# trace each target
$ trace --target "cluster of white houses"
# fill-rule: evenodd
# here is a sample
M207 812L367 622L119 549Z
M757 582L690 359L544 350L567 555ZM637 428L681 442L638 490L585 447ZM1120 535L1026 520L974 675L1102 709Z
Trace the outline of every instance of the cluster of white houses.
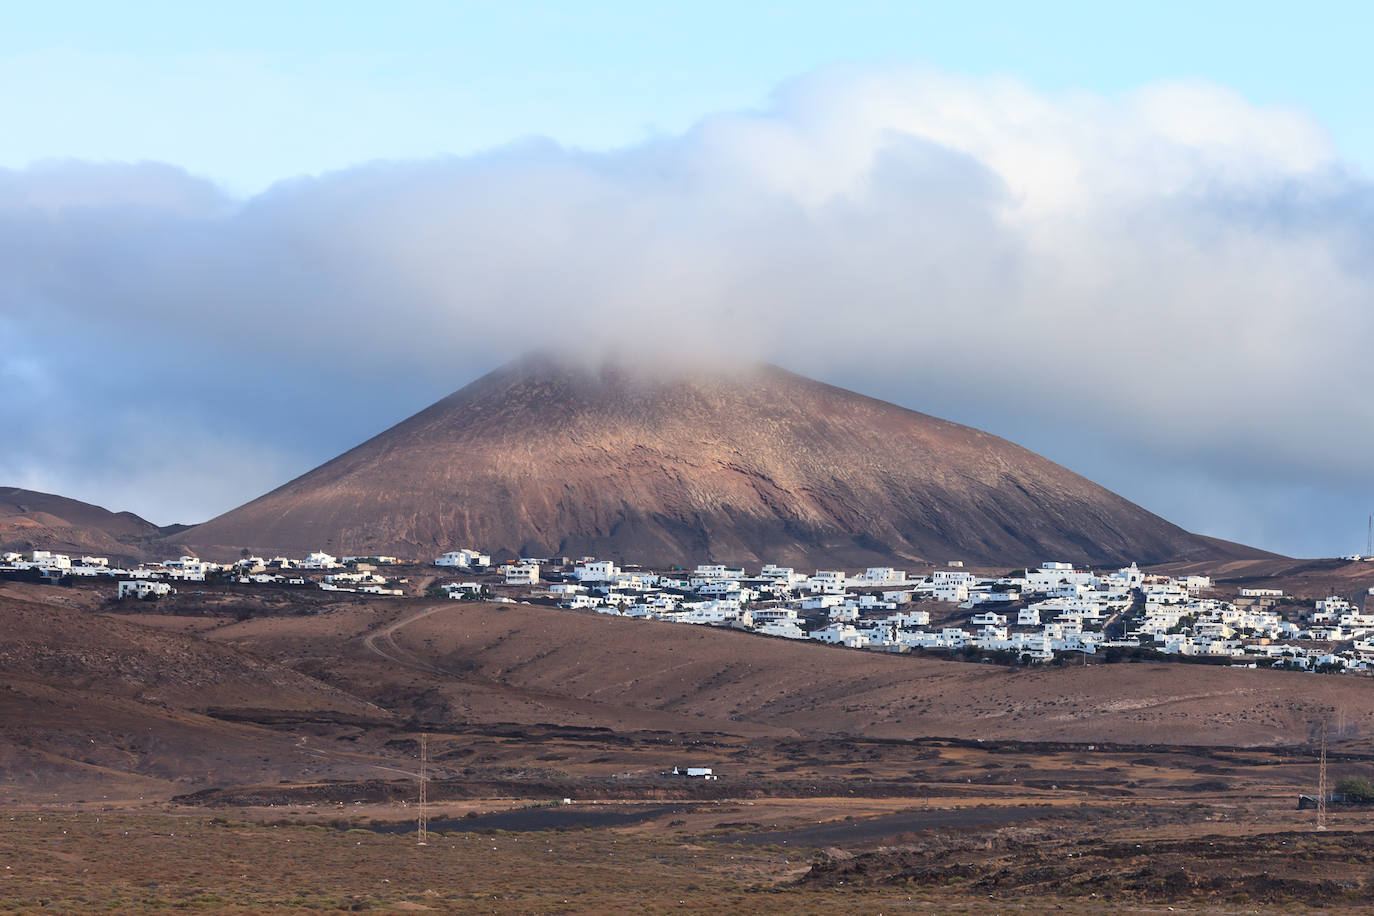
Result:
M1150 649L1166 655L1207 656L1245 665L1275 665L1306 669L1364 671L1374 665L1374 617L1337 596L1302 605L1272 589L1242 589L1230 601L1214 597L1209 577L1147 575L1135 565L1104 573L1079 570L1067 563L1053 562L1002 577L980 577L955 565L918 578L891 567L875 567L854 575L838 570L820 570L808 575L787 567L766 564L755 574L722 565L700 565L692 571L652 572L637 568L622 569L611 561L586 558L546 573L544 597L564 608L682 623L727 626L783 638L814 640L851 647L901 652L914 649L1002 651L1030 661L1050 660L1058 653L1096 654L1108 649ZM497 567L498 582L532 588L541 585L541 559L522 559ZM444 586L452 597L468 597L483 587L474 580ZM929 601L953 604L942 626L932 627ZM442 557L435 563L477 569L478 563L445 563Z
M803 573L788 567L765 565L754 574L721 564L661 572L590 558L519 559L493 567L491 555L464 548L436 557L434 567L467 573L471 580L442 583L438 589L454 598L489 597L498 601L533 601L627 617L737 628L771 636L893 652L924 650L1003 652L1027 661L1053 660L1057 654L1149 649L1168 655L1203 656L1243 665L1272 665L1324 671L1369 671L1374 662L1374 588L1361 608L1338 596L1303 603L1271 588L1242 588L1231 598L1218 598L1208 577L1147 575L1135 565L1109 572L1082 571L1067 563L1051 562L1000 577L978 576L955 563L918 577L890 567L875 567L853 575L837 569ZM36 551L0 554L0 573L24 573L49 579L106 577L118 581L118 597L152 598L175 593L174 583L216 580L243 584L297 586L389 596L401 596L408 579L385 575L381 568L398 564L396 557L310 554L303 559L247 557L221 565L190 556L126 568L111 565L107 558Z
M404 591L396 586L405 582L378 573L379 566L397 564L396 557L337 557L321 552L312 553L302 560L284 557L268 559L250 556L228 564L220 564L189 556L157 563L145 563L126 568L110 564L108 558L87 556L77 558L44 550L35 550L28 554L9 552L0 555L0 573L30 571L45 579L56 580L67 577L113 579L118 581L117 597L154 598L175 594L174 582L204 582L213 577L241 584L272 584L316 587L327 591L346 591L398 596Z

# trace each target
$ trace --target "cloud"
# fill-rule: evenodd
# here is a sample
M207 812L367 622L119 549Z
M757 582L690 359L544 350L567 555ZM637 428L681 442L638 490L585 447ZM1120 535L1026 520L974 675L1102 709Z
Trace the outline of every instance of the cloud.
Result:
M1189 83L1157 84L1118 96L1040 93L1011 80L971 80L923 70L826 70L784 86L762 110L708 116L686 133L607 153L588 153L530 140L473 157L377 163L278 184L249 200L231 201L212 184L168 166L50 163L0 177L0 327L22 344L0 357L0 376L23 395L0 415L30 431L30 445L0 447L0 470L39 464L57 487L89 474L91 456L41 446L53 406L68 410L64 435L118 438L129 401L195 417L208 455L243 454L264 472L234 475L173 516L227 507L265 488L267 471L303 470L504 360L536 346L591 353L610 346L688 360L766 359L1004 433L1191 527L1303 553L1342 549L1323 526L1346 523L1374 444L1367 342L1374 330L1374 194L1342 161L1319 126L1298 110L1257 106L1221 87ZM144 441L175 456L186 426L140 413ZM23 379L56 378L62 397Z

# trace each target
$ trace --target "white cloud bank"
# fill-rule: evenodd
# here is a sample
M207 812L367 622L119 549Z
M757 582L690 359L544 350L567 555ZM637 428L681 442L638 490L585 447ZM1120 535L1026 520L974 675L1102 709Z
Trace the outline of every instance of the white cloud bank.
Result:
M1260 107L1214 85L1158 84L1118 97L1041 94L1015 82L972 80L910 70L826 71L786 86L765 110L708 117L685 135L605 154L586 154L532 141L471 158L370 165L279 185L241 202L169 166L50 163L0 175L0 383L9 391L0 419L14 434L0 448L0 482L44 481L68 495L97 498L102 485L159 521L196 520L259 493L531 346L644 348L768 360L1004 433L1192 528L1304 554L1357 548L1374 434L1369 342L1374 340L1374 198L1367 180L1347 170L1319 126L1298 111ZM152 453L207 462L208 480L169 488ZM139 422L139 449L106 448ZM162 422L149 404L167 405L182 421Z

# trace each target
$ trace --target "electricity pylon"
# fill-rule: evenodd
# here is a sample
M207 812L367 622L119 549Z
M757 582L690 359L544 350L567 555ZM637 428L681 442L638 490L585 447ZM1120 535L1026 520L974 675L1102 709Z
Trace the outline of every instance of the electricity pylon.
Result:
M1321 744L1319 762L1319 775L1316 812L1317 824L1316 830L1322 831L1326 829L1327 798L1327 724L1324 717L1321 726Z
M427 733L422 733L420 740L419 790L418 813L418 845L426 847L428 836L427 785L427 764L428 760L427 739Z

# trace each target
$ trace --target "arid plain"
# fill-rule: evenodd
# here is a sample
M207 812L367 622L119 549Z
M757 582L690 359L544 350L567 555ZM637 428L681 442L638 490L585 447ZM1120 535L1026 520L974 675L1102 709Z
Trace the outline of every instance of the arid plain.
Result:
M107 586L66 588L0 584L0 730L4 906L80 909L173 906L511 911L621 909L630 899L652 911L786 909L802 912L1095 908L1109 897L1125 908L1361 907L1371 903L1365 809L1333 809L1322 833L1297 798L1316 789L1319 721L1328 721L1330 776L1374 775L1374 686L1367 679L1183 664L1127 663L1022 668L883 654L542 607L215 586L151 605L110 603ZM415 843L420 736L428 741L430 844ZM684 766L712 767L714 782L669 775Z

